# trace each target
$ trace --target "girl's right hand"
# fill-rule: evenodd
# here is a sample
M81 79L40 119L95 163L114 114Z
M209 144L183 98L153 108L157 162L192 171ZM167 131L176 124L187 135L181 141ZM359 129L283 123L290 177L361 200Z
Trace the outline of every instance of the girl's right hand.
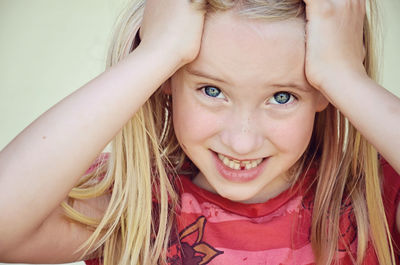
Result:
M178 68L190 62L196 58L200 49L201 39L203 30L204 18L206 11L206 0L152 0L146 0L144 15L140 32L140 36L141 40L140 47L145 47L151 50L156 49L160 49L167 52L172 56L179 60Z

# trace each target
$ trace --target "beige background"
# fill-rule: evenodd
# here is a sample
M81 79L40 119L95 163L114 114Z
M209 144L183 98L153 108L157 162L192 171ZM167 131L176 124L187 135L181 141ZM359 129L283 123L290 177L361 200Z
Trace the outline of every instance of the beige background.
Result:
M19 132L48 108L103 71L105 62L106 47L111 33L111 28L119 11L126 0L0 0L0 146L0 150ZM83 265L83 262L73 264Z
M0 0L0 150L26 126L51 106L64 97L103 71L107 44L110 37L111 28L117 14L126 0ZM400 96L400 50L400 0L382 0L384 24L383 28L384 38L383 74L382 85Z

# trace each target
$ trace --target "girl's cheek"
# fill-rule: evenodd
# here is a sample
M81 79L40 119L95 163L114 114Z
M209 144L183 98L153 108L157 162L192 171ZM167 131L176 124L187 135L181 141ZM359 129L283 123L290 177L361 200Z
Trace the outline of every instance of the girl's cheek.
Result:
M314 113L310 112L300 112L295 115L285 119L281 120L270 121L265 123L264 132L266 133L264 137L269 139L270 142L278 149L285 152L290 152L302 154L305 150L310 140L312 133L313 129L314 117Z
M182 141L200 141L210 137L218 133L219 126L222 122L222 117L216 113L205 108L198 103L194 100L189 97L176 97L175 101L174 101L173 118L175 132L178 138Z

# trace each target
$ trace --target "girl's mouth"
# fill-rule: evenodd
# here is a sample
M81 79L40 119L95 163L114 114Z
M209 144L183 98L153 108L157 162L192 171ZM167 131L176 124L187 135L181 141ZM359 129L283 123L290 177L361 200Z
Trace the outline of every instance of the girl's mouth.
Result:
M217 170L222 177L230 181L237 182L247 182L253 180L259 176L263 172L264 168L268 161L268 157L251 160L238 160L230 158L218 153L212 152L215 162Z
M223 155L218 153L218 158L228 167L235 170L243 170L245 169L248 170L256 167L264 160L261 158L253 160L246 160L238 161L240 160L231 159Z

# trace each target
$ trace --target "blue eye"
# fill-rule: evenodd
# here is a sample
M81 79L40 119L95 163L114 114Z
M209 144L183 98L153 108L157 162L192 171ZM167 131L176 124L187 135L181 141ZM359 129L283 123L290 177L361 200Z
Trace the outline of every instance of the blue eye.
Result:
M202 88L202 89L207 96L215 98L225 98L223 94L220 89L212 86L206 86Z
M275 104L286 104L291 102L294 100L294 96L291 93L282 91L274 94L272 98L269 101L270 103Z

